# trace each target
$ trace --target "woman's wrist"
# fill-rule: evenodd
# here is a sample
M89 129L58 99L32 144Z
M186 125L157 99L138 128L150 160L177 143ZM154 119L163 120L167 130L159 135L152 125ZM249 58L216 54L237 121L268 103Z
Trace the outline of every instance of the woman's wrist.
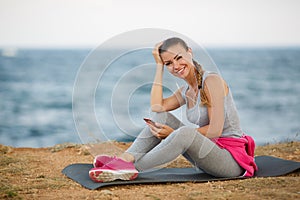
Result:
M158 73L159 75L160 73L161 77L164 71L164 66L159 64L155 65L157 66L156 69L156 75Z
M164 65L162 63L158 63L156 64L157 68L164 68Z

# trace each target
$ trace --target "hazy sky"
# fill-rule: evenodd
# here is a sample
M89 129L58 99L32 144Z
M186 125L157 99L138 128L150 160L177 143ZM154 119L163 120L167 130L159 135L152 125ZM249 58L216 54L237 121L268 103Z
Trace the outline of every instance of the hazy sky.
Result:
M0 0L0 47L14 46L21 47L95 47L111 37L130 30L142 28L165 28L183 34L206 46L241 46L245 45L249 46L266 45L270 46L293 45L300 45L300 0L171 0L167 1L159 0L37 0Z

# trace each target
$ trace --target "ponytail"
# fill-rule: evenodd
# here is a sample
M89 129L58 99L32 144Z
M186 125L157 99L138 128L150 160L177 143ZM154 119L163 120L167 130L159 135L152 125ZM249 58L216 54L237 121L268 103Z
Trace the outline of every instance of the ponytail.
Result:
M203 77L204 71L202 67L199 63L194 60L193 61L194 66L195 64L196 80L197 78L198 88L200 93L201 103L200 105L204 106L205 105L210 106L210 104L208 100L207 96L202 86Z

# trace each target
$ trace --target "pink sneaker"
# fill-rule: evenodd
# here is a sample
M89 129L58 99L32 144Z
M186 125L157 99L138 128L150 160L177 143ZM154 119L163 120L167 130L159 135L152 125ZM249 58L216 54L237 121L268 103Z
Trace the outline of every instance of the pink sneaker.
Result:
M115 158L107 155L98 155L94 158L93 165L95 168L100 167L101 167L107 163L113 160Z
M118 179L125 180L133 180L138 177L138 172L135 168L133 164L134 163L124 161L124 160L115 157L113 160L107 163L101 167L96 168L92 168L89 172L89 176L93 181L98 182L108 182L113 181Z

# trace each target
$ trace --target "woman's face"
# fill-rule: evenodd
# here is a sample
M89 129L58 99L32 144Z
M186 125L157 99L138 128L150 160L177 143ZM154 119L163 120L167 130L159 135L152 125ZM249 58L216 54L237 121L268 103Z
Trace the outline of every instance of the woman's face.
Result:
M171 74L177 77L184 79L187 77L193 68L192 53L191 49L186 50L186 49L179 44L172 46L160 55L164 64L168 69Z

